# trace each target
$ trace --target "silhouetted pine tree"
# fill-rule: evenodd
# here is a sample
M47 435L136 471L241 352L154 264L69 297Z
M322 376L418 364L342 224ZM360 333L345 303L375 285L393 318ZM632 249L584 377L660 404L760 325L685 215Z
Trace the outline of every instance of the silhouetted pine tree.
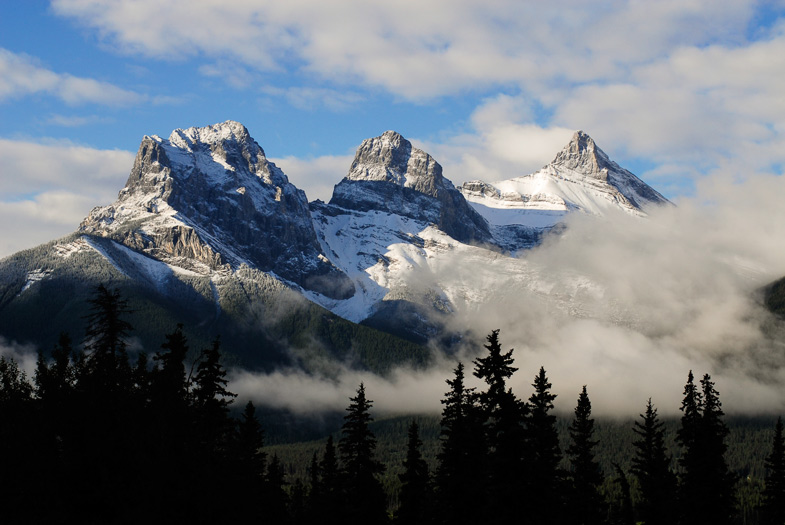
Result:
M225 389L228 383L226 379L226 371L221 364L220 341L217 337L210 346L202 351L194 380L193 394L193 404L197 411L197 433L203 443L217 445L220 449L225 445L227 436L232 427L232 423L228 416L229 406L237 395Z
M248 401L238 423L234 447L233 467L232 478L238 492L236 499L237 503L238 516L236 521L247 522L263 520L265 510L264 505L260 505L258 500L264 491L266 470L267 465L266 454L262 449L264 445L264 435L261 424L256 416L256 411L252 402Z
M526 493L526 436L523 424L526 413L526 405L520 401L506 385L506 382L518 368L513 367L512 349L503 354L498 338L499 330L495 330L487 336L486 357L475 359L474 376L485 381L488 386L487 390L478 394L483 412L488 449L488 458L487 462L488 482L486 507L484 519L487 523L505 523L526 511L521 505L521 495Z
M77 374L74 398L74 434L71 443L70 461L74 462L66 467L79 476L71 481L81 487L82 496L96 504L76 507L84 515L75 517L77 521L111 521L119 514L124 513L127 505L127 495L133 488L141 466L133 452L140 437L132 395L132 372L127 352L127 339L133 327L124 319L130 312L127 302L117 290L109 290L101 284L90 300L84 342L84 350L76 367Z
M483 423L474 389L466 389L464 382L464 365L459 362L455 370L455 379L446 381L450 388L441 402L443 406L441 425L441 449L438 455L438 464L436 475L437 522L448 524L459 523L462 519L469 523L479 523L485 504L485 474L486 452Z
M37 462L39 451L38 434L39 430L35 416L33 389L26 376L13 359L0 356L0 449L3 453L0 469L0 519L9 523L36 523L42 510L39 489L41 483L40 470L44 466Z
M312 523L342 523L342 510L345 498L336 451L332 434L327 439L323 456L319 466L321 476L320 480L321 498L315 500L317 505L321 509L318 513L320 518Z
M309 476L310 486L308 493L306 518L308 523L314 524L319 522L320 517L324 511L324 503L323 490L321 478L321 469L318 458L318 454L314 452L308 472Z
M407 455L403 463L404 472L398 476L401 482L400 501L400 506L397 512L396 523L403 525L415 525L426 524L429 520L429 512L432 503L430 479L428 467L421 453L422 442L419 437L419 428L416 421L412 421L408 430Z
M593 525L602 523L607 513L603 499L600 495L599 488L603 481L603 477L599 464L595 459L593 450L599 442L593 439L594 433L594 421L591 417L591 405L585 384L578 399L574 417L569 430L571 443L567 450L567 454L570 460L572 483L572 497L567 508L571 524Z
M357 392L357 396L352 398L345 417L339 446L343 468L342 474L346 495L344 522L351 525L373 525L387 522L386 507L386 496L377 476L384 472L384 465L375 458L376 439L368 426L372 420L369 411L373 403L366 398L364 385L361 383Z
M285 490L286 483L284 469L277 455L273 455L268 466L266 481L265 497L262 498L262 502L264 517L264 521L268 523L285 524L288 520L289 499Z
M710 523L719 525L731 523L735 506L734 477L727 467L724 456L727 447L724 441L729 431L722 420L723 413L717 392L707 373L701 381L702 391L698 391L690 371L682 405L683 412L682 425L677 436L684 449L680 464L683 470L680 486L682 523Z
M192 398L192 407L194 414L194 435L196 456L201 458L197 466L192 483L197 482L212 496L208 498L195 498L193 508L202 520L216 522L227 521L226 510L222 502L231 497L233 487L229 485L228 447L235 423L228 416L229 406L236 395L227 390L226 371L220 363L220 340L216 338L209 348L202 351L193 383Z
M554 407L553 402L557 395L550 393L551 385L547 378L545 370L542 366L532 385L535 390L529 399L530 413L528 420L528 433L531 451L530 468L530 482L528 495L531 499L531 509L530 514L532 523L560 523L562 518L559 513L562 508L560 497L563 493L563 474L559 468L561 457L558 433L556 426L556 418L551 412Z
M133 327L123 318L130 313L127 300L123 299L118 290L109 291L102 283L96 290L95 296L88 301L90 312L86 317L87 325L84 342L85 353L84 374L80 381L87 390L92 401L100 403L116 403L118 398L126 395L130 390L131 373L127 352L127 339Z
M761 525L785 525L785 439L783 435L783 424L781 416L777 421L771 451L765 462L766 471L765 484L763 495L763 505L761 511Z
M617 473L614 482L618 483L620 491L619 497L614 501L609 502L609 509L607 521L608 525L635 525L636 523L632 501L631 492L631 488L626 474L617 463L613 463L614 471ZM643 523L648 524L648 522Z
M645 413L640 415L643 422L635 421L633 430L638 437L633 443L635 450L635 455L632 460L632 472L638 480L640 488L641 498L638 508L641 520L648 525L668 525L675 522L676 478L670 468L671 461L666 452L664 437L663 423L659 421L656 409L649 398Z

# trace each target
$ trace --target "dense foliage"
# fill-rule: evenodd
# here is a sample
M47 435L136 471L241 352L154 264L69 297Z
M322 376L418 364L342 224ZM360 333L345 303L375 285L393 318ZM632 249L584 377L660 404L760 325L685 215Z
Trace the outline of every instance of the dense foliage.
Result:
M151 359L140 353L132 364L128 350L129 306L117 291L100 287L90 301L84 340L78 347L63 333L49 358L40 353L32 384L14 361L0 357L0 446L5 453L0 488L0 517L4 523L84 522L89 523L345 523L354 524L505 523L585 524L680 523L783 523L785 448L781 419L772 432L760 433L750 421L727 425L715 386L707 373L697 385L690 371L685 387L681 421L661 421L650 399L635 423L594 424L587 386L579 392L573 418L566 422L553 413L555 395L543 367L534 377L531 395L524 401L506 385L514 373L512 350L502 351L498 330L489 334L484 354L475 360L473 372L486 386L476 390L465 387L463 363L458 363L444 396L441 418L395 418L375 422L363 383L351 398L339 432L311 444L265 447L265 432L252 402L233 414L234 394L228 390L220 338L203 347L191 363L190 342L182 325L168 333ZM751 469L751 449L762 455Z

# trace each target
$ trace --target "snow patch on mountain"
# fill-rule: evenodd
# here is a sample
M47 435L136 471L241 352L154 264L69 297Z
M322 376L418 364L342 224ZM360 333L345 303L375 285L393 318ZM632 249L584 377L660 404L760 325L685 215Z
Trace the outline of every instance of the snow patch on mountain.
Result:
M613 210L622 210L635 216L646 216L645 209L649 206L666 204L670 202L634 175L611 160L585 132L577 131L570 142L556 156L553 161L535 173L497 182L472 181L464 183L460 189L467 201L492 225L508 225L517 224L540 228L548 228L562 221L566 214L575 211L603 216Z

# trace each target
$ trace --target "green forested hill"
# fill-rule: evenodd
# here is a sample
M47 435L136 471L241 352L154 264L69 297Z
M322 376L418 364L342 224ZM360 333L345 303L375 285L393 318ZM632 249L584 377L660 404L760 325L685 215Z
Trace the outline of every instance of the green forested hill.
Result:
M38 346L48 353L64 330L77 342L82 339L87 301L100 283L119 291L133 311L128 320L133 326L131 350L157 351L164 335L182 322L194 354L220 334L228 362L252 369L270 369L282 364L298 365L313 371L328 357L347 365L384 373L396 364L425 365L429 359L429 351L422 346L367 326L351 323L304 299L270 275L246 267L219 277L175 272L165 265L102 238L89 238L90 242L113 260L114 264L94 249L84 249L85 237L76 234L16 254L0 261L0 335L7 340ZM83 246L68 253L75 246Z

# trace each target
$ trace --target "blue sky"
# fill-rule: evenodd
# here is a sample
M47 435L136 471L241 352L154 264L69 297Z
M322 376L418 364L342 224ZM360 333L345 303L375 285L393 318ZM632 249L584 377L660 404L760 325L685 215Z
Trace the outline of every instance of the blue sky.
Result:
M779 2L684 0L587 2L583 1L453 0L379 2L366 0L209 1L201 0L53 0L4 3L0 26L0 189L0 257L71 232L92 207L111 202L126 179L141 138L146 134L168 136L173 129L210 124L230 119L242 122L270 156L311 199L328 198L332 187L347 173L353 152L362 140L393 128L430 153L445 167L445 175L457 184L470 179L497 180L530 173L549 161L577 129L586 130L609 155L673 200L694 195L706 181L719 177L745 178L781 174L785 159L785 3Z

